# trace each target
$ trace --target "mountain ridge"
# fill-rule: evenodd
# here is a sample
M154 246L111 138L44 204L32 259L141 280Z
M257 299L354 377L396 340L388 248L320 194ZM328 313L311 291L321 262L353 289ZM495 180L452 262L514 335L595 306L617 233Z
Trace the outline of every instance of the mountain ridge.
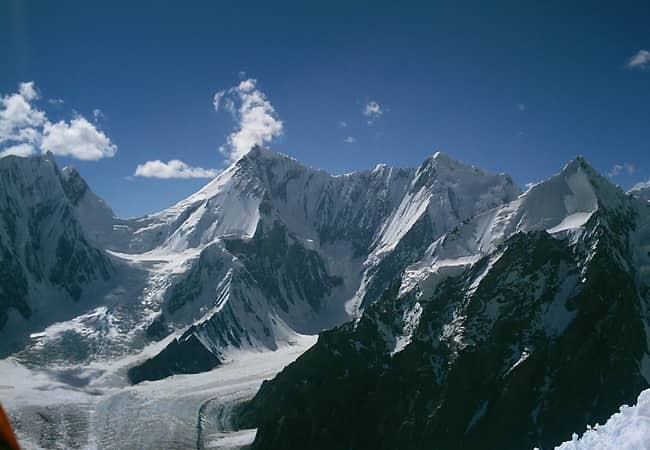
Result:
M322 333L317 344L262 387L254 399L242 409L240 419L246 427L259 427L253 448L440 448L445 449L554 447L591 423L604 421L622 404L632 402L649 383L648 354L649 253L640 250L650 245L650 212L647 205L624 193L590 167L584 158L575 158L556 176L540 183L516 199L458 225L434 242L421 262L396 279L380 300L367 307L356 321Z
M260 346L271 349L296 339L296 333L312 334L350 319L373 300L405 263L418 259L421 249L454 224L514 197L520 192L509 176L491 174L438 153L425 160L417 169L402 169L379 165L373 169L337 176L303 166L293 158L257 146L197 192L163 211L138 218L121 219L92 191L74 168L66 168L57 175L66 184L72 211L88 242L102 250L117 270L113 287L97 301L110 312L91 308L90 315L99 314L125 334L106 334L99 325L62 325L65 334L47 332L20 354L28 360L45 355L51 347L65 352L62 339L71 333L83 342L90 360L104 356L92 354L94 348L111 355L141 350L154 339L177 335L172 347L184 342L224 360L231 349ZM158 374L185 370L177 366L174 370L161 369Z

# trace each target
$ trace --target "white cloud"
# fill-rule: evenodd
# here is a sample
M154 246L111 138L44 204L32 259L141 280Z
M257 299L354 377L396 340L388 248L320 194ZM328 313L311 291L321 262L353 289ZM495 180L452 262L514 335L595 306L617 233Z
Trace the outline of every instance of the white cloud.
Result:
M634 56L630 58L627 64L627 67L632 69L636 68L637 69L643 69L650 68L650 51L641 49Z
M64 103L64 100L59 98L50 98L49 100L48 98L48 103L54 105L60 105Z
M368 117L368 124L371 124L383 114L384 112L379 104L375 101L369 101L364 107L362 111L364 116Z
M278 117L274 108L267 98L266 94L259 89L255 79L250 78L242 81L236 86L227 90L217 92L213 99L214 110L219 111L221 105L232 114L237 123L236 128L228 137L226 142L220 149L227 157L229 161L235 161L247 153L256 145L262 145L269 142L283 134L283 123Z
M356 142L358 140L352 136L347 136L344 140L345 143L351 144Z
M172 178L212 178L218 175L220 171L215 169L208 169L197 167L192 167L181 161L176 159L165 162L158 160L148 161L143 164L137 166L134 175L142 177L167 179Z
M82 160L98 160L107 157L112 157L116 153L117 148L103 132L99 130L84 118L80 116L73 119L68 123L62 121L52 124L48 122L44 125L41 147L42 151L51 151L54 155L68 156Z
M85 160L96 160L106 157L113 157L118 147L100 130L80 115L75 116L70 122L60 121L54 124L49 121L45 113L37 108L33 102L39 99L40 95L33 82L20 83L18 92L0 97L0 156L14 155L27 156L42 152L50 151L54 154ZM94 112L95 118L99 116Z
M348 126L348 123L345 121L340 121L339 124L340 127L344 128Z
M0 98L0 145L13 141L18 143L23 142L29 138L35 139L38 134L35 130L46 122L46 117L44 113L32 107L30 103L30 99L34 99L36 94L32 82L28 83L21 83L19 92L7 95Z
M624 163L622 164L615 164L612 168L608 174L609 177L615 177L623 173L633 174L636 170L634 165L629 163Z
M7 156L13 155L23 157L31 156L36 154L36 150L33 145L24 143L23 144L19 144L12 146L0 151L0 158Z
M20 83L19 88L19 94L29 101L38 99L39 95L36 89L33 81L29 81L31 82L26 82Z
M104 116L103 112L99 109L94 109L93 111L93 115L95 122L96 122L103 118Z

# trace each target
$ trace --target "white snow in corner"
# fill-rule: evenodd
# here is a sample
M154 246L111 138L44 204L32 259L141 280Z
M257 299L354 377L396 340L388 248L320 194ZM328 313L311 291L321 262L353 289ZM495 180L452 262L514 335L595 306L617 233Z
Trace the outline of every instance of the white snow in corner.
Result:
M582 227L589 219L592 216L593 212L578 212L567 216L557 225L546 230L547 232L552 234L571 229Z
M572 440L557 446L555 450L638 450L650 448L650 389L640 393L636 406L621 406L620 411L610 417L604 425L596 425L588 430L580 437L574 433Z
M423 309L420 303L416 302L413 307L407 310L403 318L403 334L396 336L394 349L390 352L392 356L400 352L411 342L413 335L419 324Z
M432 195L424 186L415 193L408 193L396 211L387 223L381 233L381 238L374 253L380 255L393 249L399 242L402 237L407 233L426 211Z

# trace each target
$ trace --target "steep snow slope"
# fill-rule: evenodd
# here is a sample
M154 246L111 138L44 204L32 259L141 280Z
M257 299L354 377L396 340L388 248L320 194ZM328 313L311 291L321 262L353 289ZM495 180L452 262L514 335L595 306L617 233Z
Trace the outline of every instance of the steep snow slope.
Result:
M416 285L426 293L430 293L435 286L440 274L457 273L477 261L483 256L495 251L508 237L520 232L539 231L544 230L554 235L569 236L582 229L593 213L601 207L613 209L620 208L623 196L620 191L591 168L582 157L578 157L563 168L562 172L546 181L531 187L528 191L512 202L491 210L455 227L441 239L432 244L427 250L423 259L406 270L402 292L413 289Z

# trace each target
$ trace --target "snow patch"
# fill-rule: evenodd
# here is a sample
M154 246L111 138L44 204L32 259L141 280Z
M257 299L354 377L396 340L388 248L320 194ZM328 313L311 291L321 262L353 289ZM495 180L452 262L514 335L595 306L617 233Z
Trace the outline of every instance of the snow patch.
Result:
M621 406L620 411L611 416L604 425L596 424L593 428L589 428L581 437L574 433L572 440L557 446L555 450L590 450L594 449L605 450L637 450L650 448L650 389L640 393L636 406Z

